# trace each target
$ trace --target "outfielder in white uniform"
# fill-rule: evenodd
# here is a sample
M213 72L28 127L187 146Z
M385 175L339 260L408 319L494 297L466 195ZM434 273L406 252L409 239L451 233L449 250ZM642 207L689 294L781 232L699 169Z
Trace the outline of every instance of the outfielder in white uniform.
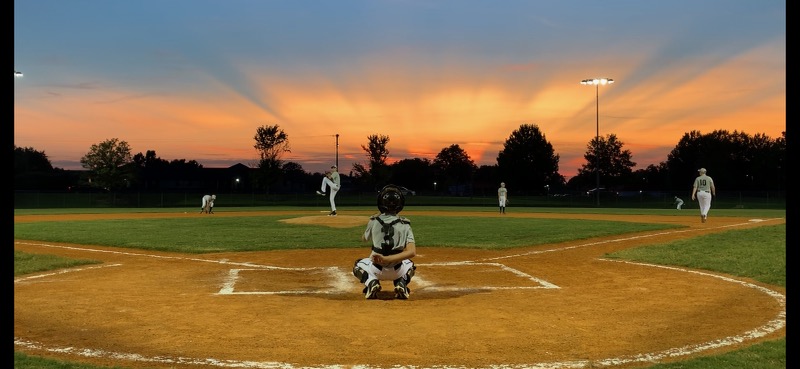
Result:
M707 171L705 168L698 169L699 175L694 181L691 198L694 202L696 198L699 204L701 221L702 223L706 223L708 212L710 209L712 199L716 194L715 186L712 178L706 175Z
M498 189L498 196L500 211L501 214L505 214L505 210L507 202L507 190L504 182L500 182L500 186Z
M331 210L328 216L337 216L336 210L335 197L341 187L341 182L339 174L337 170L337 166L333 165L330 170L326 174L322 181L321 187L321 191L317 191L316 193L322 196L325 196L326 188L330 187L330 195L329 195Z
M215 200L216 199L216 195L211 194L213 195L204 195L202 198L201 209L200 213L203 214L201 213L213 214L214 199Z
M353 269L354 276L365 285L363 291L366 299L376 299L381 288L380 280L393 280L395 297L399 299L407 299L410 294L409 284L417 268L411 260L416 254L416 247L410 220L396 215L404 208L404 195L398 187L393 185L387 185L379 192L377 201L378 207L381 213L370 217L365 231L362 237L362 241L370 241L372 245L370 256L366 258L356 260Z

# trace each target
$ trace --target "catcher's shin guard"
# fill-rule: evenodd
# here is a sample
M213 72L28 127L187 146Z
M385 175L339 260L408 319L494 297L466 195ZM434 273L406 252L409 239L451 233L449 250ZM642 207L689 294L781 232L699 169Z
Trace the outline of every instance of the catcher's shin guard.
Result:
M367 272L357 265L360 260L358 258L354 264L353 271L354 276L359 279L360 283L364 283L368 280L368 276Z
M405 300L409 298L410 293L410 289L408 285L415 273L416 267L412 261L412 266L406 273L406 274L398 278L393 281L395 294L396 298Z
M415 273L416 267L416 265L412 265L412 267L411 267L403 278L406 284L410 283L411 280Z

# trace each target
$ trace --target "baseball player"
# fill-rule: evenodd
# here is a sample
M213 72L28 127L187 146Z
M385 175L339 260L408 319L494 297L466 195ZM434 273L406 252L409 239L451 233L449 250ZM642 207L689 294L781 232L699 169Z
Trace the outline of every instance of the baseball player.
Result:
M338 214L336 212L335 197L341 187L341 182L339 174L337 170L337 165L332 165L329 172L328 170L325 176L322 181L321 187L321 191L316 192L318 195L325 196L326 188L330 186L330 193L329 197L330 201L331 211L328 215L331 216L335 216Z
M370 217L365 231L362 236L362 241L371 241L372 245L370 257L356 260L353 269L354 276L365 285L363 291L366 299L375 299L381 288L380 280L393 280L395 297L399 299L407 299L410 294L409 284L417 268L411 260L416 254L415 240L409 220L397 215L404 207L404 195L398 187L393 185L387 185L378 193L377 204L380 213Z
M504 182L500 182L500 186L498 189L498 196L500 211L501 214L505 214L505 210L508 198L507 197L507 190L505 186L506 186Z
M215 200L216 199L216 195L212 194L213 195L204 195L202 198L201 209L200 213L203 214L201 213L213 214L214 199Z
M699 175L694 181L691 198L694 202L695 198L699 203L701 222L706 223L708 212L710 208L712 197L716 196L715 186L712 178L706 174L707 170L703 168L698 169Z
M684 203L684 201L680 198L676 196L674 198L674 203L676 206L677 210L681 210L682 206Z

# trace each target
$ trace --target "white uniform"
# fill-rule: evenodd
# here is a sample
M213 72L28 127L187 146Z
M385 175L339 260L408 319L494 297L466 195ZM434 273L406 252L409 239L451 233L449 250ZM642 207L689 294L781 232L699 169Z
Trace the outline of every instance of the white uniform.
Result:
M323 178L321 186L321 193L324 194L329 186L330 188L330 193L329 198L331 209L331 213L328 215L335 216L336 214L336 210L335 197L341 187L341 183L340 176L337 170L336 166L332 166L331 169L330 178L327 176Z
M205 213L204 212L209 214L213 213L214 200L216 199L216 195L205 195L202 197L201 208L201 213Z
M373 280L390 280L395 281L399 279L403 280L405 286L409 283L415 267L411 259L405 259L398 262L381 265L373 262L372 256L377 254L384 255L393 255L403 251L408 243L415 243L414 236L409 220L393 214L382 214L371 216L362 238L372 242L372 249L370 256L356 261L355 268L363 270L367 276L360 281L365 285L365 290Z
M681 210L682 206L684 203L684 201L676 196L674 199L675 199L676 208L677 210Z
M504 182L501 182L500 187L499 189L498 187L498 198L500 210L500 213L504 215L507 201L507 190Z
M702 168L698 170L700 175L694 180L692 195L692 200L697 199L700 210L701 222L706 223L708 213L710 209L712 198L715 194L715 186L712 178L706 175L706 168Z

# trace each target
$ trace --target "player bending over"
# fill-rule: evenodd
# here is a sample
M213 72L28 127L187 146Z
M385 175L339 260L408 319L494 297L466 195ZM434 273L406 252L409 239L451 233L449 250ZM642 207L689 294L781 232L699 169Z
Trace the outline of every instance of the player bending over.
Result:
M201 209L200 213L213 214L214 200L216 199L216 195L211 194L213 195L203 195L201 205Z

